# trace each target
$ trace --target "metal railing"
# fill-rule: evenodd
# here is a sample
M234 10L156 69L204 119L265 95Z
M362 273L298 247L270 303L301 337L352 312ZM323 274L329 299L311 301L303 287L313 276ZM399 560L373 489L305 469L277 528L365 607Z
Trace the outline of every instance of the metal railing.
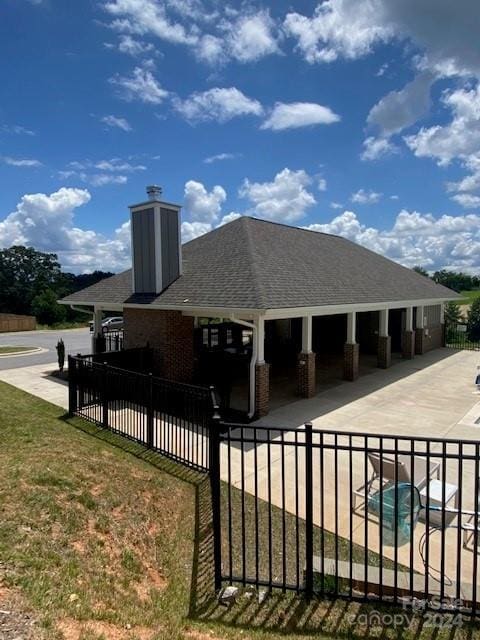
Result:
M123 330L111 330L102 332L102 334L95 337L95 352L98 353L120 351L124 349L124 337Z
M467 323L463 322L464 323L447 324L445 330L445 346L450 348L468 350L480 351L480 340L472 340L468 328Z
M99 361L104 354L97 354L96 356L78 357L69 356L69 414L78 416L146 446L190 467L202 471L209 471L209 426L213 412L212 389L167 380L136 371L130 370ZM140 349L134 354L124 351L122 357L143 357Z
M215 537L218 541L215 572L217 589L223 582L303 592L309 597L313 595L405 605L479 615L479 586L478 564L480 517L479 508L480 442L470 441L384 436L351 432L338 432L315 429L309 424L296 430L221 423L221 428L212 430L211 459L220 461L211 478Z

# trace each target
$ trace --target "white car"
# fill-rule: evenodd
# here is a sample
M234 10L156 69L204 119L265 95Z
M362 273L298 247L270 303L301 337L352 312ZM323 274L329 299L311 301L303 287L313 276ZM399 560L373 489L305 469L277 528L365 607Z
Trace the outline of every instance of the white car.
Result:
M102 328L103 332L106 332L114 330L123 330L123 317L111 317L105 318L102 322ZM89 324L90 326L90 331L93 331L93 325L95 324L91 320Z

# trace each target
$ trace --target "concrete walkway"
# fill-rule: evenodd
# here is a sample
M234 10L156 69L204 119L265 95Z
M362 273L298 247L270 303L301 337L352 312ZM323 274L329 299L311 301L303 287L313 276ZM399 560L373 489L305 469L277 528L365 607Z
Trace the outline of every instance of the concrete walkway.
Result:
M55 378L50 375L56 368L53 364L40 364L32 366L4 370L0 370L0 380L16 387L33 395L66 409L68 408L68 385L65 381Z

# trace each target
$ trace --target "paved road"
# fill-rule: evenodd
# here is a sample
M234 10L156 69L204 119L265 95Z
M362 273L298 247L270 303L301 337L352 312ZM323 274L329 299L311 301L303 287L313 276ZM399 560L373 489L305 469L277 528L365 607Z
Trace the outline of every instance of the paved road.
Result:
M15 345L24 346L40 347L46 351L24 356L0 357L0 370L10 369L35 365L53 363L57 361L57 356L55 348L58 340L62 338L65 344L66 354L87 353L91 353L91 335L88 328L81 329L59 330L48 330L10 333L0 333L0 346Z

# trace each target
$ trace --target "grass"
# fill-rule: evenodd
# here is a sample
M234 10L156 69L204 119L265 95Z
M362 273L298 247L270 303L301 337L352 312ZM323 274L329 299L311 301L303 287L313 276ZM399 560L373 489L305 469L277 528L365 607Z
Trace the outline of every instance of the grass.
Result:
M185 638L190 640L277 639L289 633L292 640L310 635L316 638L400 638L420 640L433 638L466 639L476 635L470 626L459 630L423 628L422 618L414 618L408 629L369 627L365 617L373 608L351 603L314 600L310 604L294 594L274 593L261 604L248 589L231 609L219 606L212 591L212 552L209 480L174 464L140 446L77 419L66 420L60 409L0 382L0 610L10 603L38 619L34 639L48 640L151 640ZM252 499L246 498L246 514L252 513ZM238 492L233 499L238 505ZM278 525L278 512L273 515Z
M462 296L462 299L458 301L459 303L460 304L465 305L469 305L478 297L480 297L480 290L464 290L466 291L461 291L460 295Z
M69 322L65 321L65 322L56 323L51 325L41 324L37 324L37 330L61 330L81 328L85 328L89 326L88 321L76 322Z
M0 356L2 355L6 355L16 353L20 353L30 351L34 348L30 346L0 346Z

